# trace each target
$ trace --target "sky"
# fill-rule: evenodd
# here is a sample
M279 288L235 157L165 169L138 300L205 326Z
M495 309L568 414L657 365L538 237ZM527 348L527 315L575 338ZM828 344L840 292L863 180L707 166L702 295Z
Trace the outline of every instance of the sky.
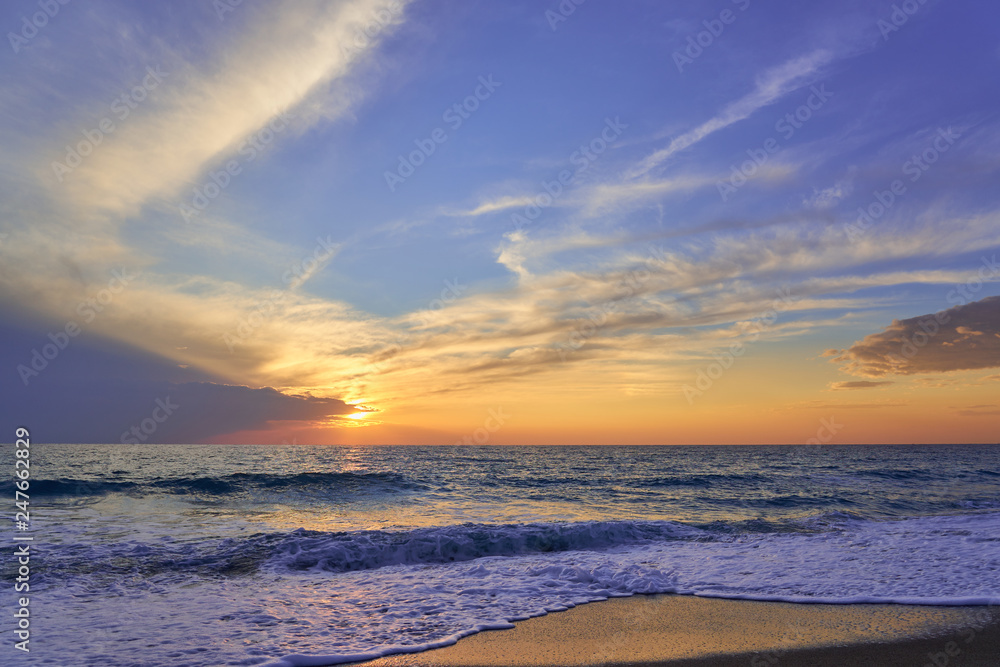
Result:
M380 444L807 444L996 442L1000 418L1000 69L999 6L985 0L847 0L833 4L754 0L449 2L430 0L91 2L8 0L0 10L0 300L0 415L9 435L23 425L41 442Z

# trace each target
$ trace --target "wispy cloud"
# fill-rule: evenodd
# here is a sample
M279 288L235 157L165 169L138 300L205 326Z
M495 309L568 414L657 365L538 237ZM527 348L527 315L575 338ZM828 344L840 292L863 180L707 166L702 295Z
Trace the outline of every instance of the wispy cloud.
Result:
M752 92L725 107L719 114L698 126L672 139L669 144L646 157L627 173L627 179L639 178L664 163L677 153L690 147L710 135L748 117L758 110L773 103L790 92L813 80L825 65L829 64L837 54L828 50L820 50L791 60L760 75Z
M497 198L485 200L472 209L458 212L457 215L472 217L512 209L523 208L530 205L534 202L534 196L523 195L521 196L505 196Z
M54 186L56 195L64 184L71 196L73 205L120 214L131 214L151 198L177 195L209 165L235 150L252 134L267 127L279 113L288 112L318 92L321 86L346 76L365 51L340 48L388 2L381 0L352 0L344 3L286 2L260 9L249 28L224 50L218 60L206 66L177 60L164 67L169 74L156 92L156 99L140 108L62 183Z
M841 382L835 382L830 384L830 388L833 390L850 390L867 389L894 384L892 381L843 381Z
M708 176L678 175L680 176L636 182L599 183L583 191L578 199L582 204L585 215L599 215L624 203L631 205L640 202L662 201L665 195L688 192L709 186L714 186L718 179L716 176Z
M421 317L422 325L385 363L380 383L388 387L424 368L448 369L437 380L426 378L428 388L441 382L440 378L462 373L478 379L447 380L448 391L534 375L563 372L570 366L613 368L620 359L622 372L637 373L630 363L644 359L643 380L656 384L691 360L710 358L712 353L746 337L746 324L769 310L779 289L794 289L796 300L763 335L774 340L801 338L818 331L857 324L850 312L895 305L892 299L848 296L858 290L916 284L947 285L966 280L975 272L934 270L871 270L868 249L816 228L796 224L759 234L720 234L702 243L686 242L682 248L656 246L656 235L601 235L576 229L533 237L519 232L508 234L497 259L519 277L516 285L503 290L476 292ZM944 219L926 229L921 242L896 244L893 235L882 235L883 257L925 257L960 226ZM582 345L569 356L559 353L578 331L588 329ZM889 385L889 381L835 383L834 389L860 389ZM973 225L966 236L952 241L961 245L979 237L981 229ZM815 277L819 266L829 275ZM728 225L714 225L724 232Z
M978 405L956 410L957 415L967 417L996 417L1000 416L1000 406L994 405Z

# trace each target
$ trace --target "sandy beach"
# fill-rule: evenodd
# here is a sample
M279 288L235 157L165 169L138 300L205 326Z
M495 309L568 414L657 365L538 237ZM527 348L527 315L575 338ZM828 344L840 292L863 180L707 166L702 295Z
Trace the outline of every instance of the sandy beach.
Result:
M453 646L417 654L392 656L364 663L368 667L449 667L629 665L692 667L849 666L898 667L1000 666L1000 607L944 607L893 605L812 605L716 599L673 595L658 595L611 599L520 622L511 630L484 632L463 639Z

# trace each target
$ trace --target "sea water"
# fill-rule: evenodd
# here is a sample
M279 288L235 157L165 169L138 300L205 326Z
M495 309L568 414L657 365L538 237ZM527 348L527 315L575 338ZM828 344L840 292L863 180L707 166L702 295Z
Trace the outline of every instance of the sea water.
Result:
M811 603L891 602L936 605L1000 604L1000 446L441 447L32 445L31 483L31 653L4 650L11 664L124 666L323 665L444 646L479 630L511 627L511 622L615 596L660 593ZM7 613L0 621L4 642L13 645L16 619ZM7 585L3 608L14 609L16 593ZM6 575L17 570L13 558L6 557ZM9 546L15 533L11 524L4 539Z

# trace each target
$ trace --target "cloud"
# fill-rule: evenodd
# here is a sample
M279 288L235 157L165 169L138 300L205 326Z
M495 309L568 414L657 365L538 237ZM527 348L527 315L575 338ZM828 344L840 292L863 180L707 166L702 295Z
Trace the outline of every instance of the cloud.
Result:
M188 365L179 366L167 358L112 341L80 335L43 366L31 360L32 352L50 341L43 323L15 327L0 323L0 363L11 371L0 376L0 394L6 398L0 405L0 417L7 423L25 424L40 442L121 442L122 434L150 418L142 438L132 437L141 442L204 442L214 437L240 431L265 429L272 422L293 422L322 427L336 425L349 414L368 410L337 398L312 396L298 391L236 385ZM23 383L18 366L42 368Z
M956 384L955 380L950 378L937 377L931 378L926 377L922 378L917 378L913 381L915 385L923 387L935 388L954 387Z
M159 437L160 442L201 442L213 436L244 430L260 429L275 421L320 422L329 423L349 414L368 410L348 404L340 399L287 394L270 387L257 388L209 383L186 383L161 386L160 392L182 407L177 412L177 419L168 422ZM148 387L145 392L155 392L156 387Z
M31 145L17 171L4 171L4 183L11 196L0 205L0 224L6 235L0 281L10 296L37 311L65 319L88 289L100 288L110 269L144 270L143 313L123 312L113 334L137 344L148 338L133 332L151 319L148 303L194 296L212 282L221 304L191 298L178 330L193 331L214 314L260 300L252 287L269 284L304 258L303 249L270 237L252 222L221 219L219 209L206 210L185 224L177 207L191 201L193 187L219 173L219 163L230 159L255 170L271 157L261 137L276 143L318 122L344 116L361 79L371 84L379 41L403 21L402 4L383 0L351 0L344 2L282 2L241 9L239 27L211 41L207 51L187 49L181 42L171 51L155 40L148 44L118 35L106 48L119 50L116 57L102 56L102 60L150 62L168 73L149 97L120 122L61 184L53 183L50 163L66 142L78 142L79 127L93 127L93 117L80 102L75 85L45 107L61 110L61 120L25 126ZM366 48L353 48L355 33L378 17L391 17ZM119 93L132 74L123 70L121 78L92 76L88 85ZM293 113L292 126L278 133L270 123L280 111ZM299 287L326 264L311 261L291 285ZM260 157L248 158L239 146L251 135L258 141ZM0 131L1 154L18 154L9 132ZM130 309L139 288L115 301L116 308ZM235 285L255 273L244 290Z
M484 201L478 204L475 208L465 211L458 212L457 215L472 217L515 208L523 208L534 203L537 196L522 195L524 196L504 196L497 198Z
M4 258L0 265L0 306L29 310L61 329L69 320L82 325L86 335L137 347L184 367L199 369L220 384L276 387L339 397L349 395L349 378L365 363L363 349L389 337L378 319L337 301L318 298L300 287L328 264L341 246L335 242L305 249L270 237L254 222L226 220L218 210L208 210L185 225L176 209L191 198L191 186L206 180L222 161L240 156L239 145L249 135L263 131L277 112L291 110L296 117L286 135L345 115L355 87L369 85L379 73L379 42L404 20L401 3L385 0L350 0L343 2L285 2L241 8L240 19L202 51L189 49L180 41L174 51L117 35L106 49L119 49L119 57L100 56L107 60L159 63L169 75L60 185L51 183L50 161L67 139L94 124L74 87L45 107L62 110L63 121L25 124L31 151L12 150L10 131L0 131L4 155L21 154L20 169L2 174L9 197L0 203ZM78 305L101 294L114 271L136 275L93 320L81 320ZM378 17L392 17L365 48L354 48L356 35ZM125 84L95 76L86 82L96 88ZM29 341L17 349L19 363L38 341ZM256 168L270 158L265 147L251 165ZM275 142L287 136L268 129ZM238 345L225 343L236 332Z
M904 407L908 407L910 403L899 401L886 401L858 403L829 403L821 401L805 401L788 405L784 409L796 411L800 409L831 410L861 410Z
M896 320L882 332L867 336L831 359L851 374L868 377L880 377L891 374L941 373L952 371L1000 367L1000 296L992 296L940 312L902 320Z
M675 154L690 147L710 135L748 117L758 110L773 103L791 91L796 89L816 76L820 69L833 59L834 54L827 50L819 50L810 54L793 59L762 74L757 80L756 87L752 92L727 106L716 116L693 129L676 137L665 147L648 156L629 172L628 178L638 178L662 164Z
M504 289L474 290L438 309L421 314L421 324L404 315L396 323L409 331L387 356L374 358L381 370L373 382L380 395L403 396L419 373L422 391L457 391L518 381L530 374L536 383L554 382L566 374L600 368L604 378L619 373L623 384L654 386L668 392L693 360L705 359L746 335L740 327L767 312L783 289L790 288L796 300L779 308L779 321L760 335L768 340L785 340L857 322L855 312L898 305L891 297L851 296L858 290L916 284L947 285L967 281L974 271L887 268L881 272L871 265L876 259L920 257L922 261L949 244L982 243L989 215L967 221L943 219L925 227L918 241L879 231L881 255L875 256L876 248L850 243L844 235L788 217L771 229L759 230L754 220L725 219L694 227L694 232L716 232L676 243L676 229L639 234L616 230L601 233L578 226L508 233L498 249L498 261L518 277ZM752 233L731 233L747 227Z
M128 435L126 441L158 443L200 443L220 435L249 430L264 430L271 422L301 422L330 424L340 417L363 410L338 399L286 394L269 387L255 388L206 382L176 383L160 382L146 383L102 382L99 391L74 392L73 411L86 416L81 420L74 420L72 434L75 442L119 442ZM46 401L60 400L57 392L49 392ZM155 430L149 434L150 427L155 423Z
M962 251L997 240L994 218L947 220L894 237L881 227L853 245L832 232L833 212L810 211L807 218L790 213L777 230L761 230L761 219L686 220L680 206L659 233L666 249L654 259L642 252L640 233L623 233L615 216L601 216L599 233L583 227L592 220L570 219L564 229L539 224L501 240L496 260L520 278L509 288L477 289L432 313L386 318L365 312L263 280L237 284L244 276L209 267L209 276L167 272L167 266L137 252L131 257L144 272L87 331L156 352L176 364L212 373L214 386L273 386L285 394L320 393L349 401L412 397L456 387L455 375L466 372L464 382L483 384L566 367L561 351L579 339L583 345L567 357L575 364L622 368L631 385L656 386L672 362L706 358L714 349L739 338L738 326L766 311L780 285L793 284L803 300L764 335L773 339L802 335L837 319L811 313L883 305L880 297L850 298L854 290L910 283L937 283L958 280L957 272L926 270L927 262L885 273L871 263ZM254 10L246 32L227 32L208 65L173 68L163 89L72 176L92 183L93 210L130 211L161 199L169 204L233 151L235 144L279 109L293 107L296 112L355 68L338 48L325 49L380 3L357 1L337 4L288 4ZM576 205L584 213L620 209L626 202L649 202L710 185L714 180L697 174L646 175L682 150L752 114L815 78L834 56L818 51L761 74L753 90L648 157L639 171L645 178L630 182L598 180L565 194L559 214ZM281 275L289 262L302 256L283 244L256 236L252 223L245 226L203 216L196 223L159 233L184 252L196 248L224 259L226 253L261 264L271 258L266 274ZM10 276L9 293L63 318L101 283L80 289L81 280L37 269L36 263L57 256L40 243L24 254L24 266L0 267L0 281ZM493 198L465 201L462 214L470 218L514 209L531 202L509 187L489 190ZM158 144L171 137L156 169L138 169L145 143ZM107 261L118 238L108 233L92 253ZM818 193L817 206L847 193L849 183ZM74 254L69 256L93 280L93 263ZM210 391L221 405L236 389ZM228 350L225 337L243 330L239 343ZM281 414L272 395L265 414ZM669 238L694 235L691 242L666 242ZM20 290L24 276L42 276ZM96 187L128 178L121 187ZM195 261L171 268L189 271Z
M835 207L839 202L852 194L854 189L854 182L858 171L856 167L851 167L848 171L847 176L843 179L838 181L833 185L823 189L813 188L813 195L805 199L804 205L810 208L825 210Z
M975 417L991 417L1000 416L1000 406L992 405L975 405L965 408L956 410L956 414L960 416Z
M241 143L259 131L285 131L288 116L279 116L321 92L320 86L346 77L366 50L341 48L388 3L380 0L356 0L340 3L306 2L280 3L261 11L248 30L215 61L197 65L182 61L168 64L155 97L104 140L104 144L65 180L74 204L119 214L131 214L151 198L171 196L196 179L199 173L225 155L235 154Z
M630 205L644 202L660 200L667 195L692 191L715 184L719 178L715 176L680 175L675 177L634 182L597 184L588 189L581 199L589 215L596 215L623 203Z
M835 382L830 384L830 388L833 390L851 390L871 388L892 384L892 381L845 381L843 382Z

